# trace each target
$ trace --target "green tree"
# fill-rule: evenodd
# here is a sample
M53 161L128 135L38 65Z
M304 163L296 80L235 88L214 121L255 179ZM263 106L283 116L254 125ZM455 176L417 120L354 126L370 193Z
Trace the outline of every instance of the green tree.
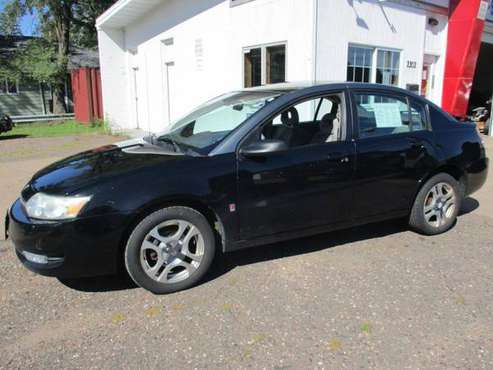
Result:
M42 38L24 43L12 54L3 58L0 74L5 75L9 78L25 75L37 81L51 84L54 94L53 111L57 114L66 112L64 97L70 50L74 47L97 47L97 41L95 25L96 18L117 0L7 0L3 11L0 15L0 33L9 34L19 34L19 20L26 14L34 15L37 20L37 34Z

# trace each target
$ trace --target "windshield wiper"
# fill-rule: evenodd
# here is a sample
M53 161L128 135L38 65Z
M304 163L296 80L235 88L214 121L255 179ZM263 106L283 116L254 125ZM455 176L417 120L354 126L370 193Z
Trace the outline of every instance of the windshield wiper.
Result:
M166 137L161 137L156 140L159 142L161 142L172 145L174 148L175 152L182 152L182 151L180 147L177 142L170 138Z

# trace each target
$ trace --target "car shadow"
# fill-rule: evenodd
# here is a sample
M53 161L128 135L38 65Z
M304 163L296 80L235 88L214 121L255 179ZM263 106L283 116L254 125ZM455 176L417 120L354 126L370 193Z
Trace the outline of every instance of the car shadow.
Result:
M82 292L90 293L118 291L134 289L139 287L132 281L129 275L124 272L117 275L92 277L88 278L64 279L58 279L60 283L71 289Z
M357 242L363 240L369 240L386 236L402 232L408 230L405 220L400 219L370 224L308 237L291 240L237 251L225 254L219 254L209 272L202 283L206 283L228 273L238 267L268 261L306 254L320 251Z
M19 135L1 136L0 134L0 141L14 140L17 139L23 139L28 137L28 135Z
M459 217L470 213L474 211L479 208L480 204L476 199L471 197L468 197L463 200L460 213L459 212Z

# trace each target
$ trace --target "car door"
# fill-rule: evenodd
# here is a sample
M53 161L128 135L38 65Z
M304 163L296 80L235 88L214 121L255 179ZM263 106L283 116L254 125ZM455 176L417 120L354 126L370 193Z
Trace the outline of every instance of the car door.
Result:
M381 215L404 213L409 211L419 186L419 181L436 166L434 153L433 136L428 120L427 106L404 95L377 91L360 91L356 90L351 94L353 103L353 113L357 121L357 131L355 140L357 156L357 164L354 183L355 205L353 215L355 219L369 219Z
M344 93L330 95L338 108L338 137L332 136L331 142L327 142L330 135L314 135L320 132L320 117L327 115L327 107L334 108L330 104L322 103L322 97L311 98L283 109L272 119L266 121L244 142L243 146L259 140L272 139L269 135L275 135L289 142L288 149L280 152L268 153L259 158L249 158L239 155L238 160L238 180L240 235L243 240L261 237L344 221L348 220L352 199L351 182L353 175L355 151L353 143L349 140L347 98ZM279 126L280 116L287 111L297 117L296 122L289 122L290 127Z

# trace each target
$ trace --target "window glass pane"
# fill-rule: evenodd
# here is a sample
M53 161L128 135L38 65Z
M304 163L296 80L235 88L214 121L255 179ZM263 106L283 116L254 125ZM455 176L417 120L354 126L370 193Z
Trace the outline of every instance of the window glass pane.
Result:
M392 85L399 85L399 66L400 56L399 52L390 51L386 50L378 50L377 59L376 82L381 84Z
M288 108L264 125L260 137L261 140L281 140L285 142L289 148L298 147L306 145L319 144L335 141L338 141L341 137L343 121L342 117L342 104L338 95L321 98L316 98L304 101Z
M267 72L267 76L266 80L268 84L279 83L285 82L286 50L285 45L281 45L277 46L266 47L267 55L267 66L266 70Z
M400 53L396 52L393 52L392 68L395 70L397 70L399 69L400 59Z
M424 106L416 102L411 100L410 104L411 120L411 127L412 131L415 131L426 130L427 126L426 121L427 123L427 119L426 110Z
M261 48L256 48L249 51L250 52L245 52L244 57L244 67L245 87L251 87L260 86L262 81L261 78Z
M348 67L347 70L347 81L354 81L354 68L352 67Z
M176 142L181 148L188 148L199 153L207 153L228 135L230 132L238 127L246 120L261 109L273 101L278 97L278 93L270 92L237 92L224 95L212 100L198 108L172 125L170 129L162 133L157 135L157 143L164 145L169 145L169 140Z
M365 49L365 66L371 68L372 62L372 50L370 49Z
M355 70L355 77L354 81L359 82L363 82L363 68L359 67L356 67Z
M410 132L409 117L409 112L407 102L398 98L369 94L356 94L357 110L359 125L360 138L373 137Z
M372 49L363 47L349 46L348 53L347 81L360 82L370 82L371 78L372 59L373 51Z
M316 119L316 121L320 121L326 114L330 114L331 113L334 106L334 103L330 100L326 98L323 98L321 102Z
M17 94L18 92L17 86L17 82L15 81L7 81L7 90L9 94Z
M356 49L357 48L349 46L348 57L348 66L353 66L355 63L356 53Z
M295 106L296 111L297 110L299 117L299 122L302 123L313 123L315 119L315 116L316 110L320 102L320 99L313 99L299 104Z
M355 65L358 66L363 66L364 64L364 57L365 53L363 49L359 49L357 53L356 54Z

